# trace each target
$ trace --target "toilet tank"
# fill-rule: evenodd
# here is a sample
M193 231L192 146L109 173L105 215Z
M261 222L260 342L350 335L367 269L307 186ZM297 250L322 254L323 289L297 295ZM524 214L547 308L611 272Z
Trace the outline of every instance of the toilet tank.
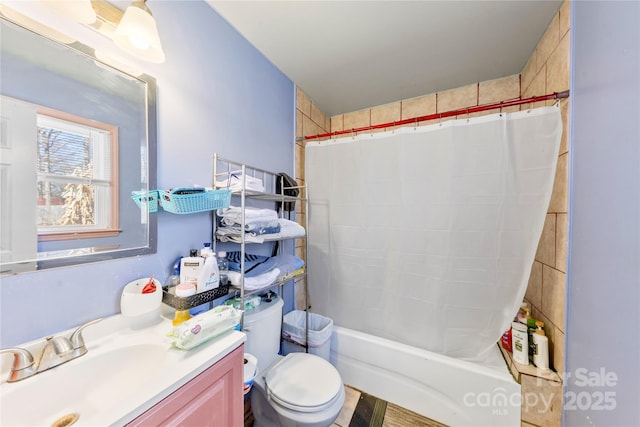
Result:
M283 304L282 299L274 293L269 303L263 299L261 303L257 308L247 311L244 316L243 331L247 336L245 344L245 352L251 354L257 358L257 364L259 372L263 372L275 358L279 352Z

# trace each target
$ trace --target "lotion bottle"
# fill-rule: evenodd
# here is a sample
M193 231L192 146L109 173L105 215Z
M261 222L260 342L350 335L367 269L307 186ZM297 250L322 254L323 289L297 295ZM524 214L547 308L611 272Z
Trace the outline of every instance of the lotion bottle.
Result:
M217 288L219 286L220 278L217 259L213 253L209 253L206 258L197 280L197 291L198 293L206 291Z
M528 339L527 326L519 322L512 322L512 346L513 357L514 361L520 364L525 365L529 365L528 350Z
M543 370L549 370L549 358L548 339L544 333L544 330L539 327L532 335L532 339L534 344L533 362L535 366Z
M202 271L204 262L204 258L197 256L191 256L189 257L185 257L181 259L180 274L180 283L186 283L188 282L197 283L199 277Z

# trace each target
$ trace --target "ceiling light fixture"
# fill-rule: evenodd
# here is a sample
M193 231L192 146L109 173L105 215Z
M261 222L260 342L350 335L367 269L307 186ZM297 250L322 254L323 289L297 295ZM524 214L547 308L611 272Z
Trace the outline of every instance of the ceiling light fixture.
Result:
M128 53L150 62L157 63L161 63L165 61L165 57L160 40L156 23L152 15L150 10L146 5L146 0L134 0L126 10L116 29L113 39L116 45Z

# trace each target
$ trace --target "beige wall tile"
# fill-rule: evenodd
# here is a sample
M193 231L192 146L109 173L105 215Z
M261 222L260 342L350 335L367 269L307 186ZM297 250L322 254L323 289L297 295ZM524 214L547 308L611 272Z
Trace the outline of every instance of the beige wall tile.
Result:
M478 97L479 105L482 105L512 99L520 98L520 77L519 73L514 75L488 81L480 82L478 89Z
M532 306L539 308L541 307L542 297L542 264L535 260L532 266L528 284L525 296Z
M325 128L326 116L319 108L314 102L311 102L311 112L310 116L313 122L314 121L315 122L323 133L325 132Z
M401 101L393 103L384 105L372 108L370 117L371 125L374 125L399 121L401 117Z
M547 266L543 265L542 305L541 311L556 327L562 331L564 330L565 316L566 280L566 274L560 271Z
M300 178L304 179L305 152L304 146L299 143L295 143L295 176L297 181L299 177Z
M296 282L296 285L294 293L295 303L295 309L300 310L304 310L305 304L305 292L303 287L307 284L302 282L300 283Z
M559 34L561 38L569 31L570 27L570 0L565 0L559 11Z
M545 62L546 62L557 45L560 39L559 34L559 18L557 13L552 20L537 46L537 57L538 71Z
M546 73L546 89L548 93L565 91L569 89L570 67L569 62L570 58L569 51L570 48L569 43L570 37L568 32L562 39L553 51L547 62Z
M548 211L552 212L567 213L568 197L568 154L566 153L559 156L556 171L552 195Z
M535 260L550 266L555 267L555 251L556 215L552 213L546 215L545 221L541 237L538 244Z
M538 426L547 427L557 427L561 425L562 407L562 383L541 379L527 375L521 375L521 382L522 404L522 421L531 423Z
M561 271L566 272L567 260L567 248L568 244L567 225L567 213L558 213L556 221L556 253L555 268Z
M330 127L329 131L331 132L342 131L344 128L344 115L339 115L331 117L330 122Z
M442 92L438 92L437 97L437 112L444 112L468 107L477 105L477 97L478 83Z
M298 87L296 87L296 91L297 109L301 111L304 115L311 116L311 101L308 97L305 92L304 92Z
M303 136L310 136L319 134L321 132L320 127L307 116L303 114Z
M370 126L370 109L364 109L366 110L361 110L344 114L344 121L343 125L345 130L358 128L363 127Z
M431 94L428 95L401 101L401 119L406 119L433 114L436 114L436 94Z
M532 424L528 423L524 421L521 422L521 427L539 427Z
M297 109L296 114L296 138L298 138L304 136L303 131L303 115L301 111Z
M531 83L538 72L537 61L537 51L534 49L533 53L532 53L523 69L521 73L521 92L524 93L527 89Z
M564 379L564 369L565 347L565 334L558 328L554 328L554 337L552 349L552 352L550 348L550 362L553 369L555 369Z
M523 92L521 97L526 98L537 96L546 95L546 66L543 66L543 68L533 76L533 79L527 88ZM529 105L530 104L523 104L522 109L524 110L541 106L544 106L544 102L540 102Z

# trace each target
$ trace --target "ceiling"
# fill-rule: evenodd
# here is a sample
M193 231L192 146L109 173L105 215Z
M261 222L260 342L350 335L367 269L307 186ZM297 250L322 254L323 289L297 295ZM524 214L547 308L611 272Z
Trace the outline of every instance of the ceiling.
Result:
M563 0L453 1L360 1L228 1L206 0L226 20L310 97L324 113L330 116L519 73L534 50L537 44Z

